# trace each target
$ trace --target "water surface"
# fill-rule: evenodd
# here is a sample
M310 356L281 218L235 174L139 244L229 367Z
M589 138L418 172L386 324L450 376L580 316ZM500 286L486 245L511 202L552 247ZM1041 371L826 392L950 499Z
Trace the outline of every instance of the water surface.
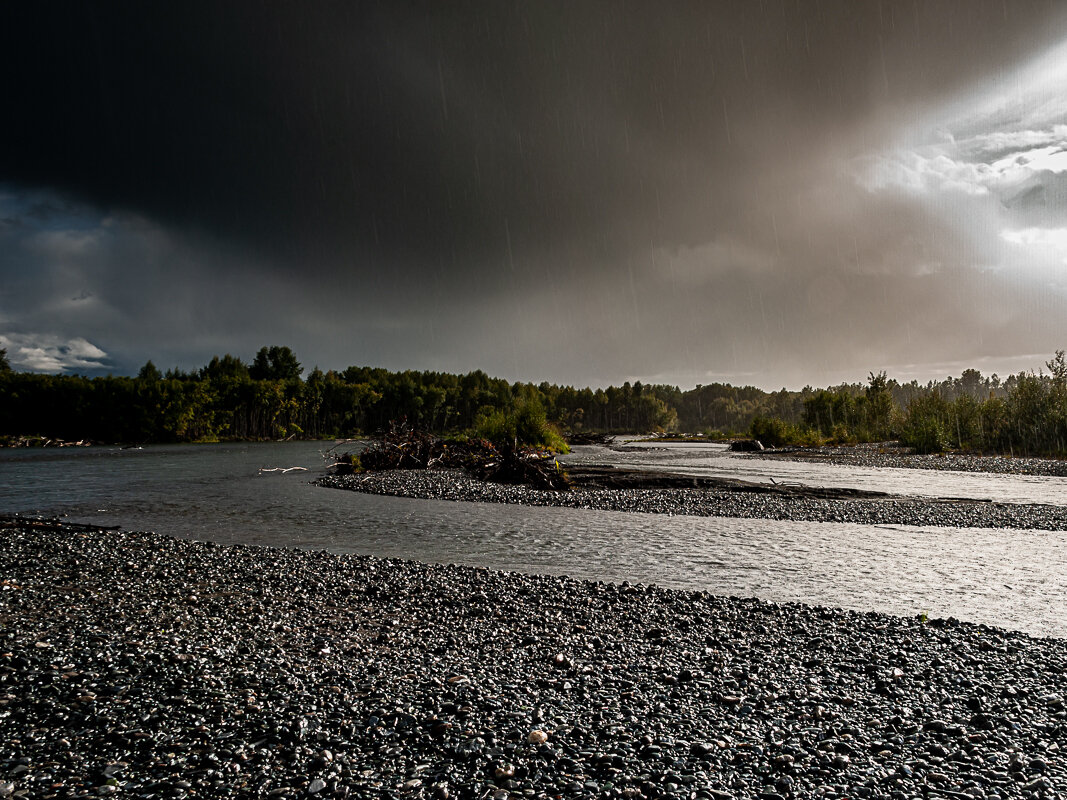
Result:
M615 462L636 468L677 472L699 476L732 477L755 482L802 483L806 485L855 488L916 497L952 497L993 500L997 502L1063 505L1067 500L1067 478L892 467L860 467L762 457L730 452L726 445L710 442L700 443L646 442L639 441L621 443L611 456ZM600 455L586 448L576 448L575 459L601 460Z
M66 514L73 520L224 542L323 549L615 581L628 580L717 593L911 615L950 616L1049 636L1067 637L1067 534L1051 532L990 529L957 529L675 516L391 498L315 487L308 482L324 472L323 443L294 443L163 446L129 449L0 450L0 512ZM668 467L703 470L750 479L761 470L781 481L787 465L791 480L833 481L824 465L725 457L712 448L704 452L664 450L614 454L601 448L579 448L573 458ZM968 490L970 474L907 470L857 470L835 466L831 474L851 473L858 482L876 474L882 491L963 496ZM1006 492L1034 486L1034 497L1059 497L1063 479L998 476ZM280 473L260 469L303 466L307 471ZM935 479L946 491L919 491Z

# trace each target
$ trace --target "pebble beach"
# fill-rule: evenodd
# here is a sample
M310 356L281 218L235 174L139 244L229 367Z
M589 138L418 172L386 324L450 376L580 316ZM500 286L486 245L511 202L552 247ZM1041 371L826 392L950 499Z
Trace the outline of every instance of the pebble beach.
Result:
M0 797L530 798L965 798L1062 797L1067 789L1067 642L949 620L896 617L679 591L311 551L219 545L145 534L7 517L0 538Z

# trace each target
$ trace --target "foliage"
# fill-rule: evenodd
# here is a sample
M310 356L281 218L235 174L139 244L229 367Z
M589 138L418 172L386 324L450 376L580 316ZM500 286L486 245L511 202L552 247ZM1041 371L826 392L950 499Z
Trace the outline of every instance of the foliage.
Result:
M223 381L227 379L244 380L252 377L248 366L238 358L228 353L221 357L215 355L206 367L200 371L200 378L218 381ZM259 352L263 353L265 348Z
M544 408L537 399L527 399L510 411L488 407L482 409L473 430L473 436L492 442L497 448L517 450L521 447L528 447L563 453L569 452L569 447L559 430L549 423Z
M817 444L825 441L858 442L900 438L926 453L952 448L1024 454L1067 455L1067 360L1061 350L1046 365L1049 373L985 377L974 369L940 382L899 384L881 372L870 374L867 384L772 392L723 384L702 385L684 392L673 386L631 383L599 389L510 382L476 371L463 375L351 366L342 371L313 369L302 381L302 366L288 347L263 347L250 365L230 354L214 357L203 369L186 372L171 368L163 374L149 361L135 377L86 378L74 375L47 375L12 371L0 352L0 436L39 435L54 439L112 442L156 442L351 437L386 428L391 420L408 419L413 427L438 434L463 432L497 443L563 450L562 434L627 433L715 431L722 435L749 433L767 444Z
M254 380L294 381L299 379L303 369L290 348L283 346L262 347L257 353L249 369L250 377Z
M923 454L941 453L949 447L948 424L951 414L951 407L940 394L934 393L916 399L909 404L900 433L900 439L902 443L913 448L916 453Z
M960 378L920 385L914 382L901 386L883 373L870 373L868 386L845 385L817 391L806 389L800 393L800 424L795 416L782 415L768 418L756 413L748 433L766 444L800 444L807 432L810 445L821 440L836 442L876 442L896 438L919 453L939 453L951 448L980 452L1056 456L1067 456L1067 357L1060 350L1046 365L1049 375L1021 373L1002 381L995 375L985 379L977 370L966 370Z
M429 432L413 428L406 421L394 422L358 458L358 468L373 471L397 469L426 469L434 467L461 467L483 480L509 484L525 484L548 489L567 489L571 484L556 460L542 450L514 446L514 438L499 445L486 439L476 438L447 442ZM354 471L356 467L347 453L338 462L334 471L343 474Z
M163 379L163 375L150 359L140 370L137 377L139 380L147 382L155 382Z
M790 424L781 419L757 416L751 424L748 432L751 437L766 446L772 447L791 446L811 446L820 444L822 440L815 431L807 427Z
M12 369L7 356L5 348L0 348L0 373L10 373Z

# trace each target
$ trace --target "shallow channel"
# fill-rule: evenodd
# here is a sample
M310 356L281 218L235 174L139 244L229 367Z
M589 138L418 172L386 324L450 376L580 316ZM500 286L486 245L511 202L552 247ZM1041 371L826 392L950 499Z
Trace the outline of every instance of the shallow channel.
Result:
M104 448L0 451L0 513L66 514L71 520L225 542L320 549L566 575L596 580L644 582L723 594L912 615L951 616L1047 636L1067 637L1067 534L1042 531L928 528L657 515L392 498L310 486L309 481L323 473L322 443L289 443L146 447L140 451ZM635 465L654 463L659 468L729 470L713 473L748 479L761 469L774 472L776 480L801 480L822 485L863 485L834 481L826 471L849 473L862 482L864 470L789 462L764 462L664 447L663 451L635 450L633 456L583 448L572 457ZM880 491L968 496L970 474L897 469L875 471ZM1061 497L1063 479L980 476L1007 479L998 485L1036 486L1033 497ZM295 466L306 469L285 473L260 470Z

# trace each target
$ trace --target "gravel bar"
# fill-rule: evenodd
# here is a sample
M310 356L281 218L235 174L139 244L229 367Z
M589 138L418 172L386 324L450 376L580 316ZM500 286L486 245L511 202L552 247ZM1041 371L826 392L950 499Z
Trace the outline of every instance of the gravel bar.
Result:
M456 470L397 470L342 476L326 476L316 481L320 486L411 498L553 506L611 511L863 524L1032 529L1067 531L1067 506L998 503L961 499L946 500L896 497L884 500L851 499L838 500L736 491L720 491L701 489L578 489L562 492L482 482Z
M1067 463L1065 459L987 455L953 452L923 455L915 454L897 443L890 443L802 448L781 448L753 454L745 454L745 457L790 460L847 466L927 469L943 471L978 472L1056 477L1067 477Z
M202 543L159 535L10 521L0 525L0 797L277 798L761 798L1053 798L1067 792L1067 640L1035 638L986 626L730 598L623 583L613 584L321 552Z

